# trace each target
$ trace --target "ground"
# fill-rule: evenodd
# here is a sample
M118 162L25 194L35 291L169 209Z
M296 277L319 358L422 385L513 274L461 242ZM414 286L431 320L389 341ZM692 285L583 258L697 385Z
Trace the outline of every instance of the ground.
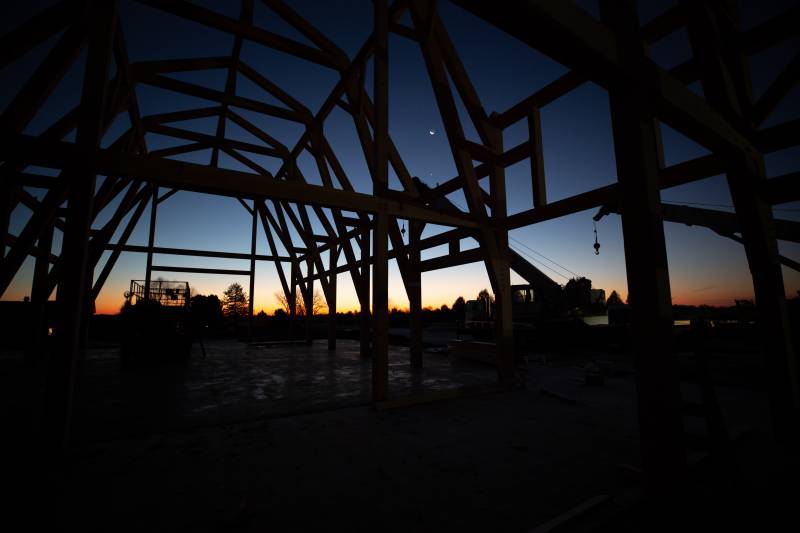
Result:
M357 342L340 339L337 353L328 353L325 342L293 345L246 344L234 341L207 342L205 360L197 345L188 364L165 368L122 370L115 347L97 347L89 350L77 391L74 441L62 462L44 468L46 473L32 481L37 510L66 530L299 531L325 529L359 531L527 531L597 495L611 495L615 512L635 499L641 485L636 470L640 463L633 374L623 358L595 356L607 373L604 386L583 386L583 372L572 358L530 357L526 389L498 391L493 368L435 353L425 353L425 370L411 371L406 348L391 348L390 396L398 398L451 390L450 399L378 410L369 403L370 362L359 358ZM750 436L743 440L751 450L765 433L765 403L760 393L743 388L716 388L731 428ZM759 467L747 472L748 480L768 486L773 475Z

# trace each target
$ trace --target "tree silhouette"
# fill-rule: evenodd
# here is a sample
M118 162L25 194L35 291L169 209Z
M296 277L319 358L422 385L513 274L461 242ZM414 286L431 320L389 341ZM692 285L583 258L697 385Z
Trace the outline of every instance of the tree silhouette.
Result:
M455 315L457 320L464 321L465 305L465 301L463 297L459 296L455 301L452 306L452 310Z
M204 296L195 294L191 299L190 315L195 326L199 328L214 328L219 325L222 317L222 306L219 298L215 295Z
M622 304L622 300L616 291L615 290L611 292L611 293L607 299L606 304L607 306L614 305Z
M241 285L237 283L232 283L224 292L224 296L222 301L223 311L226 317L246 317L248 310L248 299Z
M312 310L314 315L320 314L322 311L327 309L327 306L323 297L319 290L315 290L312 299ZM298 316L305 316L306 312L305 299L300 296L297 300L297 312Z
M584 277L577 277L569 280L564 287L563 292L564 298L569 308L587 308L591 303L591 280Z
M276 301L280 304L281 308L279 310L283 311L284 315L291 315L291 306L289 301L284 292L280 291L276 291L274 294Z
M487 289L482 289L479 293L477 297L477 301L479 304L481 312L488 318L492 316L492 305L494 302L493 296L489 293Z
M312 310L314 315L318 314L327 309L326 303L320 291L315 289L312 300ZM291 315L291 304L282 291L275 291L274 296L286 315ZM296 303L296 316L305 316L305 301L301 294L298 294L295 301Z

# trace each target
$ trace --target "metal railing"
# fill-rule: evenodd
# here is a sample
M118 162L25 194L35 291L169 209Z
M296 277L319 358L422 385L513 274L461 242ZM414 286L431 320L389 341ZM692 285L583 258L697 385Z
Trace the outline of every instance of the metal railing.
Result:
M185 307L189 305L190 297L190 288L188 282L180 281L168 281L156 280L150 282L149 290L147 289L145 280L131 280L130 290L126 297L132 303L141 300L147 299L158 303L163 306L178 307Z

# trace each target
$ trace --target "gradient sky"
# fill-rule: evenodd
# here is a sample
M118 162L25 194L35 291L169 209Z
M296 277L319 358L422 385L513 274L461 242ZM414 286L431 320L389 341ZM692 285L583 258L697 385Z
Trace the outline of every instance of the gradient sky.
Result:
M617 181L606 92L589 82L541 110L548 200L553 201ZM444 0L438 9L487 111L503 111L565 72L565 68L520 42ZM390 133L411 173L432 186L457 175L418 45L402 37L390 35ZM591 210L510 232L511 244L560 284L576 274L591 278L594 287L627 295L624 257L619 216L610 215L597 224L602 253L594 255ZM752 286L743 247L704 228L665 223L673 303L731 305L734 298L752 298ZM235 199L181 191L159 206L156 246L248 253L250 245L250 216ZM119 1L130 61L230 55L233 37L127 0ZM334 71L246 41L241 58L316 112L339 78ZM372 30L372 4L369 0L288 2L353 57ZM422 275L423 305L451 304L459 295L471 300L489 282L481 262ZM371 192L371 182L350 116L336 108L325 122L325 132L357 191ZM37 135L79 101L85 51L25 131ZM123 253L97 300L97 312L112 313L119 309L131 279L144 279L145 254ZM723 175L661 192L663 201L716 204L731 212L731 201ZM796 39L751 58L754 95L758 97L798 50L800 40ZM58 35L0 72L0 109L4 109L55 42ZM207 101L141 85L136 90L142 115L214 105ZM507 169L508 209L511 214L531 208L530 167L525 160ZM257 264L254 308L272 313L280 286L273 263ZM301 125L234 108L241 114L291 148L303 132ZM665 68L676 65L691 55L686 34L683 30L654 45L652 57ZM164 279L188 280L198 294L220 294L234 280L247 287L247 277L162 273ZM662 125L667 165L691 159L707 153L702 147ZM52 2L32 1L3 3L0 7L0 32L4 33ZM247 261L155 255L154 263L164 265L248 269ZM752 27L795 2L746 2L743 7L745 27ZM257 1L254 24L304 42L303 37ZM794 147L765 157L770 177L797 170L800 152ZM2 299L18 300L29 294L34 259L29 258ZM176 78L223 90L226 70L170 74ZM797 86L764 126L800 117L800 93ZM390 306L407 307L408 301L394 260L390 265ZM357 308L357 301L349 275L340 276L338 286L339 311ZM237 94L275 104L275 99L239 75ZM504 145L510 148L527 139L527 126L523 120L505 130ZM640 19L647 21L674 3L667 0L640 2ZM194 1L236 19L239 1ZM312 159L305 151L297 163L309 182L322 183ZM170 124L214 135L216 118ZM188 142L148 133L147 145L152 150ZM147 244L148 207L128 244ZM800 203L775 206L775 217L800 220ZM31 213L21 205L12 214L11 232L18 235ZM800 273L784 268L784 280L788 296L800 291ZM107 146L130 126L124 115L113 124L102 143ZM260 143L228 121L225 134L230 138ZM781 254L800 260L800 244L780 242ZM247 154L252 159L273 172L281 165L278 159ZM174 158L207 165L210 150ZM460 112L468 139L479 140L461 105ZM250 171L222 153L220 167ZM109 219L119 198L99 215L95 228ZM423 259L447 253L446 246L423 252ZM258 253L269 253L265 236L259 231ZM596 0L578 3L596 17ZM449 196L457 205L466 206L462 193ZM424 237L447 229L428 225ZM30 168L31 172L53 175L53 170ZM56 230L55 253L59 251L62 236ZM477 242L462 241L462 248L475 247ZM29 188L31 193L42 198L44 191ZM392 173L390 186L400 188ZM511 282L523 282L514 273Z

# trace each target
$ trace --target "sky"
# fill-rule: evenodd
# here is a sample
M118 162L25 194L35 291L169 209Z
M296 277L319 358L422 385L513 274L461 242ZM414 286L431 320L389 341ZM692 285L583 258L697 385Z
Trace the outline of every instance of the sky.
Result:
M617 181L607 92L588 82L541 110L548 201L557 200ZM440 14L487 112L502 112L567 71L565 67L449 2L439 2ZM390 34L389 51L389 132L412 175L433 186L457 175L418 44L399 36ZM511 246L560 284L577 275L589 277L594 287L627 295L624 254L619 216L609 215L596 224L601 254L594 254L593 209L510 232ZM706 229L666 222L665 229L673 304L733 305L733 299L752 298L753 291L743 247ZM158 206L156 246L250 253L251 216L235 199L181 191ZM231 36L127 0L119 2L130 61L229 55L234 42ZM247 41L242 50L241 58L316 113L339 78L337 72ZM353 58L372 30L372 1L303 1L289 3ZM422 274L423 306L451 305L459 295L471 300L490 283L481 262ZM337 107L325 122L324 131L356 190L370 193L371 183L351 117ZM79 102L85 50L24 132L37 135ZM117 313L132 279L144 279L145 254L123 253L96 301L97 313ZM708 204L732 212L731 200L723 175L661 192L664 202ZM0 109L5 109L60 36L55 36L0 72ZM756 99L799 50L798 38L750 58ZM209 106L214 103L139 84L136 91L142 115ZM529 163L525 160L506 169L509 215L532 208ZM271 313L279 305L274 295L281 290L274 263L257 263L253 308ZM234 107L237 112L291 148L304 132L301 125ZM220 294L232 282L248 285L248 277L213 275L154 273L154 277L188 281L197 294ZM691 57L686 31L680 31L653 46L650 54L666 69ZM704 148L661 125L667 166L709 153ZM0 4L0 33L5 33L52 2L32 1ZM153 264L248 270L248 261L156 255ZM308 44L305 38L257 0L253 24ZM747 2L743 3L743 23L746 28L760 23L795 2ZM765 156L769 177L797 170L800 152L796 147ZM227 76L223 69L170 74L174 78L222 90ZM764 125L769 126L800 117L800 87L796 87ZM18 301L29 294L34 259L29 258L2 299ZM390 262L390 307L407 308L408 302L395 261ZM338 310L357 309L358 303L349 274L338 277ZM239 75L237 95L280 105L272 96ZM527 125L521 121L504 130L503 144L508 149L527 139ZM673 5L669 0L639 2L642 23ZM195 3L237 19L238 2L202 0ZM310 183L322 183L311 156L305 151L297 161L300 169ZM130 238L128 244L147 245L149 206ZM169 124L213 135L217 118ZM774 217L800 221L800 202L775 206ZM108 131L101 144L106 147L131 126L123 114ZM181 140L148 133L146 139L149 150L184 144ZM22 205L12 213L11 234L19 234L32 213ZM800 291L800 274L784 267L784 284L790 297ZM211 150L173 157L178 160L208 165ZM228 121L226 135L231 139L261 143ZM468 139L479 140L456 93L459 112ZM273 173L281 164L277 158L246 154ZM779 242L781 254L800 261L799 244ZM118 204L121 195L99 215L93 227L102 227ZM221 153L220 167L250 172L238 162ZM423 259L447 254L446 246L424 251ZM269 254L266 237L259 231L257 253ZM578 2L590 15L597 16L597 1ZM448 197L458 206L467 206L462 193ZM423 237L448 229L427 225ZM54 254L60 252L61 234L56 230ZM53 176L53 169L31 168L27 170ZM477 247L477 241L462 240L462 249ZM401 188L390 170L390 188ZM27 191L41 198L46 191L31 188ZM107 251L96 268L98 274L108 256ZM524 282L512 272L512 283ZM112 240L116 242L128 216ZM697 82L690 87L701 95ZM411 25L407 14L400 22ZM371 61L365 72L371 76Z

